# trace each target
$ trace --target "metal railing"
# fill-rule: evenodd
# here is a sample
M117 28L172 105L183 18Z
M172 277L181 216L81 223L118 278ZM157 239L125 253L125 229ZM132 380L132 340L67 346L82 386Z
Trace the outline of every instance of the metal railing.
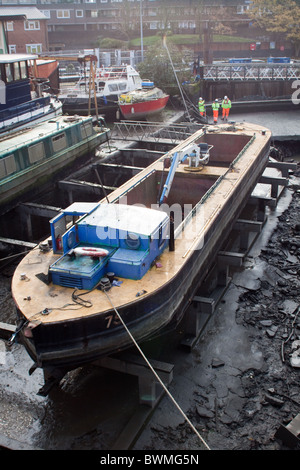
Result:
M300 78L300 63L282 64L260 63L262 64L220 64L204 65L200 70L200 78L207 80L219 81L222 80L238 80L242 81L249 80L259 81L264 80L295 80Z

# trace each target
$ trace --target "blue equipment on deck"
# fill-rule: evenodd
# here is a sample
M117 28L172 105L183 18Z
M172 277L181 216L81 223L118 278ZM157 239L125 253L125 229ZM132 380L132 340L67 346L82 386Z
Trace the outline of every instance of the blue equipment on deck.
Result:
M193 143L173 154L171 166L159 201L159 205L161 205L167 197L169 193L178 165L188 159L190 167L198 168L201 163L203 165L208 163L210 155L210 149L214 146L210 146L206 143L201 143L197 144Z
M167 245L169 228L169 216L163 211L137 206L104 203L106 204L86 205L85 215L77 220L70 228L66 230L68 219L81 216L85 208L80 211L80 204L74 204L63 211L56 217L50 221L53 251L63 255L49 267L49 272L54 284L81 289L92 289L109 272L113 272L117 276L130 279L141 279L150 268L154 260L160 255Z

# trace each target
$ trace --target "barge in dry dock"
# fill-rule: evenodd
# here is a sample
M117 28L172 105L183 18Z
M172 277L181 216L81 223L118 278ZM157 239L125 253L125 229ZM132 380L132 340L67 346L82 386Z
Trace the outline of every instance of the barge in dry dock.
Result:
M150 165L98 203L75 204L64 210L50 222L52 235L38 248L27 254L17 267L12 280L12 292L19 316L18 334L36 365L45 369L52 367L65 370L130 347L132 341L120 321L118 313L137 342L142 342L158 334L165 327L179 323L198 286L205 277L223 243L267 164L271 134L269 130L256 125L243 123L232 126L223 125L201 129ZM171 230L174 224L174 244Z

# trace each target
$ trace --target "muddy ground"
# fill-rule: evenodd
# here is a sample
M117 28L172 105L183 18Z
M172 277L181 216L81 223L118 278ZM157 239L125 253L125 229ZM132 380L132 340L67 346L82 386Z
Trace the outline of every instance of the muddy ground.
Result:
M213 450L274 450L289 449L276 434L281 424L286 425L300 412L300 264L300 187L298 178L288 189L277 209L280 213L281 207L288 206L277 218L276 212L270 215L270 225L248 255L242 272L235 272L231 283L204 335L189 358L179 357L177 374L171 387L178 402L209 447ZM157 410L136 445L135 449L193 450L206 448L166 396Z
M246 257L243 269L232 273L232 280L205 332L193 351L189 353L169 344L157 343L157 358L174 364L174 377L169 389L176 401L212 450L277 450L289 448L275 435L281 423L287 425L300 411L299 377L300 373L300 311L300 171L291 180L276 209L270 211L267 224L259 238ZM75 378L66 378L61 386L47 399L36 396L36 391L42 383L41 373L28 379L29 360L25 360L20 345L15 345L10 352L0 342L4 373L1 377L0 392L0 433L42 449L109 450L119 433L118 424L126 424L134 407L132 389L136 395L136 387L131 377L119 387L112 375L87 368L77 373ZM164 450L181 451L206 449L204 445L169 398L165 394L133 445L133 450L148 451ZM13 267L9 267L2 272L0 282L0 321L14 322L14 310L10 292L10 285ZM107 380L111 380L111 389Z

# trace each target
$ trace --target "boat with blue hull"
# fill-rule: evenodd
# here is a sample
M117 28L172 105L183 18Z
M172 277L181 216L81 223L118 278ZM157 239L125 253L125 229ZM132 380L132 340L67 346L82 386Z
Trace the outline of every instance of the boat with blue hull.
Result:
M196 291L215 261L217 255L267 164L271 135L269 129L244 123L233 126L209 126L201 129L98 202L92 203L74 203L50 221L51 236L43 243L43 248L35 249L25 256L15 271L12 282L12 294L17 307L19 321L17 331L20 339L37 366L47 370L51 368L66 370L131 347L133 342L123 324L139 344L158 335L166 328L175 327L181 320Z
M0 137L0 211L4 212L16 204L21 197L37 188L48 181L80 157L92 155L100 144L108 140L110 136L110 131L106 126L103 120L94 125L93 117L69 117L61 115L46 122L41 123L33 127L19 130Z
M32 124L36 124L62 114L62 104L55 95L52 95L44 90L47 85L46 80L40 80L34 77L36 66L37 55L23 54L0 54L0 69L1 73L0 90L0 133L8 132L12 130L23 128Z

